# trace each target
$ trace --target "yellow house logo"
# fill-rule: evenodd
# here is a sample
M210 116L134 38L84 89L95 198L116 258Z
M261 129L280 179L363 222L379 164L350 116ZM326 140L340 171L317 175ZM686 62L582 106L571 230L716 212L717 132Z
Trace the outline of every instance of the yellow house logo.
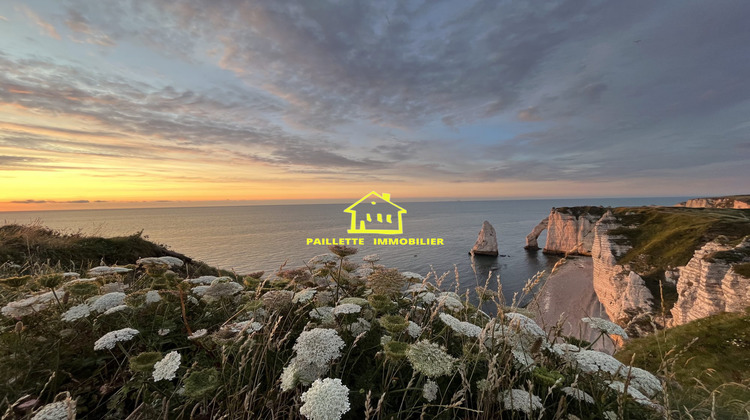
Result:
M403 234L402 215L408 212L406 210L390 201L390 194L385 193L379 194L373 191L368 194L347 208L344 212L351 214L351 226L347 232L352 233L389 234Z

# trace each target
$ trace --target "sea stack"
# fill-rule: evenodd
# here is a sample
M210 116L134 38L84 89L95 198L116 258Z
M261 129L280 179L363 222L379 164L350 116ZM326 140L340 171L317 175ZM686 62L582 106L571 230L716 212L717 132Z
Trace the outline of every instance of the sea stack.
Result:
M475 244L469 253L473 255L479 255L498 256L498 248L496 232L493 226L488 221L484 221Z

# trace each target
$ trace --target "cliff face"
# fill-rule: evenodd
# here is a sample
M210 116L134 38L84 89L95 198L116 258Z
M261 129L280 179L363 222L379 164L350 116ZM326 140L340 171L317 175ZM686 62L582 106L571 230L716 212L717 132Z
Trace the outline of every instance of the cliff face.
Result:
M634 317L652 312L653 296L645 284L644 280L627 265L621 265L617 263L617 259L629 251L632 247L624 243L625 237L607 234L609 230L621 227L612 213L608 211L594 226L594 237L592 247L593 271L593 281L594 289L600 301L611 319L621 323L627 323Z
M573 208L553 208L548 217L538 224L526 238L526 249L538 249L537 238L547 228L547 237L543 252L553 254L569 254L590 255L594 239L593 229L594 225L604 212L602 207L575 207Z
M737 246L723 245L720 240L715 240L706 244L696 252L687 265L679 268L679 279L677 283L678 299L671 311L673 318L672 325L681 325L696 319L723 312L740 312L750 305L750 279L734 271L739 264L750 260L750 239L746 239Z
M705 198L690 199L688 201L677 204L676 207L701 208L747 209L750 209L750 196L731 196L727 197Z

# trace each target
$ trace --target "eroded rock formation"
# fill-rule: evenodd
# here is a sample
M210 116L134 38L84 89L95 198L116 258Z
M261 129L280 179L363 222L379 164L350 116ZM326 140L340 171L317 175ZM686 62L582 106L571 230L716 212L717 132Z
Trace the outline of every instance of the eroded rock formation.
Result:
M703 198L690 199L688 201L677 204L676 207L701 208L705 208L750 209L750 196L731 196L727 197Z
M538 237L548 226L549 217L545 217L538 225L534 227L532 231L527 235L525 249L530 250L539 250L538 241Z
M543 252L553 254L591 255L591 251L594 237L593 232L594 225L604 212L603 207L574 207L570 208L553 208L549 216L539 223L526 238L526 249L538 249L537 238L547 228L547 237Z
M479 255L498 256L498 248L496 232L493 226L488 221L484 221L475 244L471 249L470 254Z

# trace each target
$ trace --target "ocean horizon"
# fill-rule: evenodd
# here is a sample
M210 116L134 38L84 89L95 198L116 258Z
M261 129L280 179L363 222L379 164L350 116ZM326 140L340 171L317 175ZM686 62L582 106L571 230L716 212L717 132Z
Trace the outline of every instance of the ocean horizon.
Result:
M351 204L284 204L195 207L170 207L127 209L55 210L0 213L3 224L40 224L62 232L102 236L122 236L141 232L144 237L178 252L216 267L242 274L262 270L270 273L284 266L288 268L302 266L313 256L328 253L327 245L308 244L310 238L363 238L364 245L357 246L359 253L350 258L360 262L365 255L378 254L382 265L425 275L432 271L438 276L445 276L449 285L458 274L461 291L489 282L491 288L496 290L498 277L507 300L521 291L526 281L538 272L550 269L559 257L523 249L526 235L547 215L552 207L591 205L612 206L673 205L690 197L636 197L624 198L544 199L465 201L404 201L398 204L408 211L403 215L403 235L348 234L351 216L343 211ZM485 220L489 221L497 231L500 257L476 257L473 266L469 253ZM373 238L441 238L443 245L375 245ZM539 237L540 245L544 243L546 232ZM113 265L119 261L104 261Z

